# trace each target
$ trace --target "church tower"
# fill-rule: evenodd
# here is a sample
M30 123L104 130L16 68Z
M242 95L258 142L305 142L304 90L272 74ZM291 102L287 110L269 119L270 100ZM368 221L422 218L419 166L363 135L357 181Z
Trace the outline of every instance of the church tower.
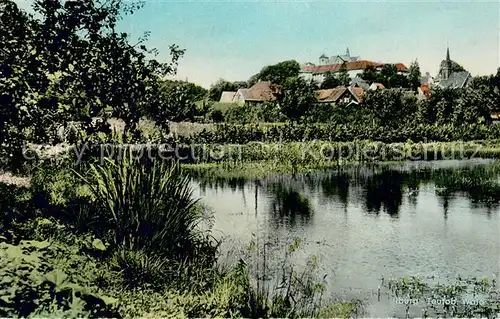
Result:
M350 55L350 52L348 46L346 49L346 55L349 59Z
M442 68L443 72L443 79L448 79L451 73L451 62L449 50L449 47L447 47L446 60L444 61L443 62Z

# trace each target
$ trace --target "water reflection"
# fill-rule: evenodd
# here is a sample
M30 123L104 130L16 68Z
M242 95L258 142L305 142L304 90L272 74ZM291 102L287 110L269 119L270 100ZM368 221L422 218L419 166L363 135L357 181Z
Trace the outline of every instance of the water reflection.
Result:
M323 179L319 181L319 183L322 193L322 195L328 198L336 198L346 207L348 202L349 190L349 186L350 184L348 175L340 171L338 174L327 176Z
M421 188L428 184L434 187L436 195L441 205L444 218L448 218L451 200L456 196L464 196L469 199L470 204L476 207L486 207L490 212L498 208L500 201L500 164L492 164L461 167L441 168L424 167L416 168L402 166L398 167L374 166L357 166L331 171L320 171L294 176L282 175L260 180L249 181L241 178L210 178L196 177L203 192L208 188L219 190L227 189L241 194L243 203L247 205L247 194L253 192L253 199L256 215L258 211L260 194L271 198L267 211L272 216L270 220L278 226L287 223L294 227L299 219L304 224L309 221L313 211L310 197L318 198L322 203L341 205L346 213L350 201L363 206L366 213L377 215L385 213L394 218L398 218L405 198L412 207L417 207Z
M367 178L363 186L365 190L365 205L367 212L372 213L379 214L382 209L391 216L397 217L402 202L403 192L404 178L402 173L395 171L385 171L385 172L373 175Z
M311 204L307 197L291 189L280 184L273 184L268 187L268 191L272 196L270 207L272 213L275 226L279 226L285 223L291 226L295 226L298 219L302 224L309 223L312 212Z
M450 276L462 275L483 276L498 271L498 223L500 219L500 164L486 162L462 161L463 162L411 163L396 165L364 165L292 176L282 175L256 180L228 180L212 178L197 178L194 183L207 189L201 193L202 200L216 211L215 230L232 239L226 241L227 251L248 243L254 234L269 243L269 259L278 258L294 238L302 238L304 251L298 253L297 260L304 261L312 254L318 256L328 275L328 291L340 295L354 298L351 288L363 289L369 293L376 292L381 277L422 276L432 275L444 281ZM385 313L386 305L379 305L381 313L376 313L378 308L374 304L373 317L387 317L391 313Z

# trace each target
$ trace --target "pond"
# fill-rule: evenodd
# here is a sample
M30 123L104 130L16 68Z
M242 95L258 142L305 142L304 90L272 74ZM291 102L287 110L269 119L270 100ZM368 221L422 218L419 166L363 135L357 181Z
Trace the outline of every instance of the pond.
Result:
M443 282L458 276L499 276L500 254L500 190L499 185L500 165L487 160L463 160L456 161L414 162L395 164L353 166L335 170L313 172L294 176L284 175L250 181L197 178L194 182L196 195L215 212L214 236L224 238L222 249L229 252L236 247L244 247L253 239L269 243L269 260L278 259L281 250L295 238L302 239L301 252L297 258L305 260L310 255L318 256L322 267L319 272L327 274L328 293L346 298L359 298L366 301L365 314L370 317L384 317L398 315L397 305L387 297L380 300L375 296L382 277L386 278L408 276L434 277Z

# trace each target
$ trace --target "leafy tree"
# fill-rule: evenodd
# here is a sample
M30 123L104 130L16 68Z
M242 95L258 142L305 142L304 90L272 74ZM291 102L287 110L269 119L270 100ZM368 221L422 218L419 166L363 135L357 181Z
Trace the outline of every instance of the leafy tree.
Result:
M464 67L456 62L455 61L451 61L451 73L456 72L461 72L466 71Z
M34 2L33 8L37 15L36 20L32 15L20 10L14 2L7 0L0 0L0 41L3 45L0 54L2 62L0 80L0 113L9 115L0 118L0 145L11 145L14 139L19 139L28 127L33 128L32 138L39 142L53 141L54 126L70 120L81 120L89 134L103 128L92 125L91 117L100 116L105 121L108 109L115 116L125 121L125 130L133 130L142 115L153 114L161 107L159 78L175 73L177 62L184 52L174 45L170 47L172 59L170 63L161 63L151 58L157 55L157 50L148 50L144 44L148 34L133 45L128 42L127 34L118 32L116 28L117 21L125 14L130 14L141 7L136 4L126 5L121 0L97 1L86 0L82 1L40 0Z
M206 95L206 90L192 83L180 81L165 81L162 86L161 96L164 104L160 114L160 118L172 121L178 121L193 120L195 116L200 115L200 111L195 102L202 100Z
M279 98L279 104L282 112L291 122L298 120L307 115L317 100L316 97L315 86L311 83L299 77L291 77L286 80L281 89L281 95Z
M248 85L246 81L237 81L233 82L233 83L236 88L236 89L247 88L248 88Z
M367 68L363 70L362 74L360 76L362 79L371 84L371 83L378 82L380 83L383 82L380 75L375 68L376 67L370 66L367 67Z
M455 102L460 97L460 90L444 89L437 87L431 90L430 98L425 100L420 103L416 116L421 122L431 124L443 124L452 123Z
M410 73L408 79L410 87L412 90L416 91L417 89L420 85L421 77L421 73L419 65L417 60L416 60L411 63L409 70Z
M460 93L459 97L455 100L452 118L453 123L468 124L474 124L483 123L490 120L491 110L491 106L488 102L488 98L484 91L470 88L464 88Z
M249 79L248 84L250 86L254 85L258 80L265 81L270 81L275 84L281 85L284 84L287 79L291 77L298 77L300 70L300 65L297 61L293 60L286 60L273 65L266 66L262 68L260 72L254 75Z
M320 88L323 89L329 89L334 88L340 85L340 82L336 76L333 72L327 72L323 81L321 84Z
M401 125L409 122L416 110L416 98L413 94L409 94L401 89L390 89L388 90L376 90L367 92L362 107L366 112L371 114L377 124L384 127L390 127L395 128Z
M481 92L483 96L485 105L492 111L500 111L500 67L496 75L484 76L477 76L471 79L470 88Z
M385 64L382 68L380 74L381 78L381 82L385 87L390 88L411 88L409 80L406 76L399 74L396 65L392 64Z
M351 80L346 67L343 63L337 75L337 79L340 85L348 86L349 85Z
M164 80L162 82L162 89L171 90L176 87L180 86L184 87L186 91L189 95L192 100L196 101L200 101L206 98L208 94L208 90L194 83L184 81Z

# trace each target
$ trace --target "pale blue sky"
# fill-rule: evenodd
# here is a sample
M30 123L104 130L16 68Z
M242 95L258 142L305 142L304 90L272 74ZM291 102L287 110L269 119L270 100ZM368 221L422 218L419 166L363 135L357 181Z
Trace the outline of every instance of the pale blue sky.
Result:
M463 1L273 1L266 0L254 1L191 1L145 0L147 5L143 9L123 20L120 26L122 30L130 33L133 40L141 36L144 31L152 31L148 45L160 49L160 59L168 59L168 46L174 43L187 50L179 65L178 77L208 87L219 78L231 80L245 80L266 65L289 59L295 59L301 63L308 61L316 63L322 53L329 55L343 53L348 45L352 55L358 55L363 59L385 62L401 62L408 65L417 57L423 73L427 71L435 75L449 42L451 58L466 67L473 75L494 73L499 65L500 9L498 1L481 2Z

